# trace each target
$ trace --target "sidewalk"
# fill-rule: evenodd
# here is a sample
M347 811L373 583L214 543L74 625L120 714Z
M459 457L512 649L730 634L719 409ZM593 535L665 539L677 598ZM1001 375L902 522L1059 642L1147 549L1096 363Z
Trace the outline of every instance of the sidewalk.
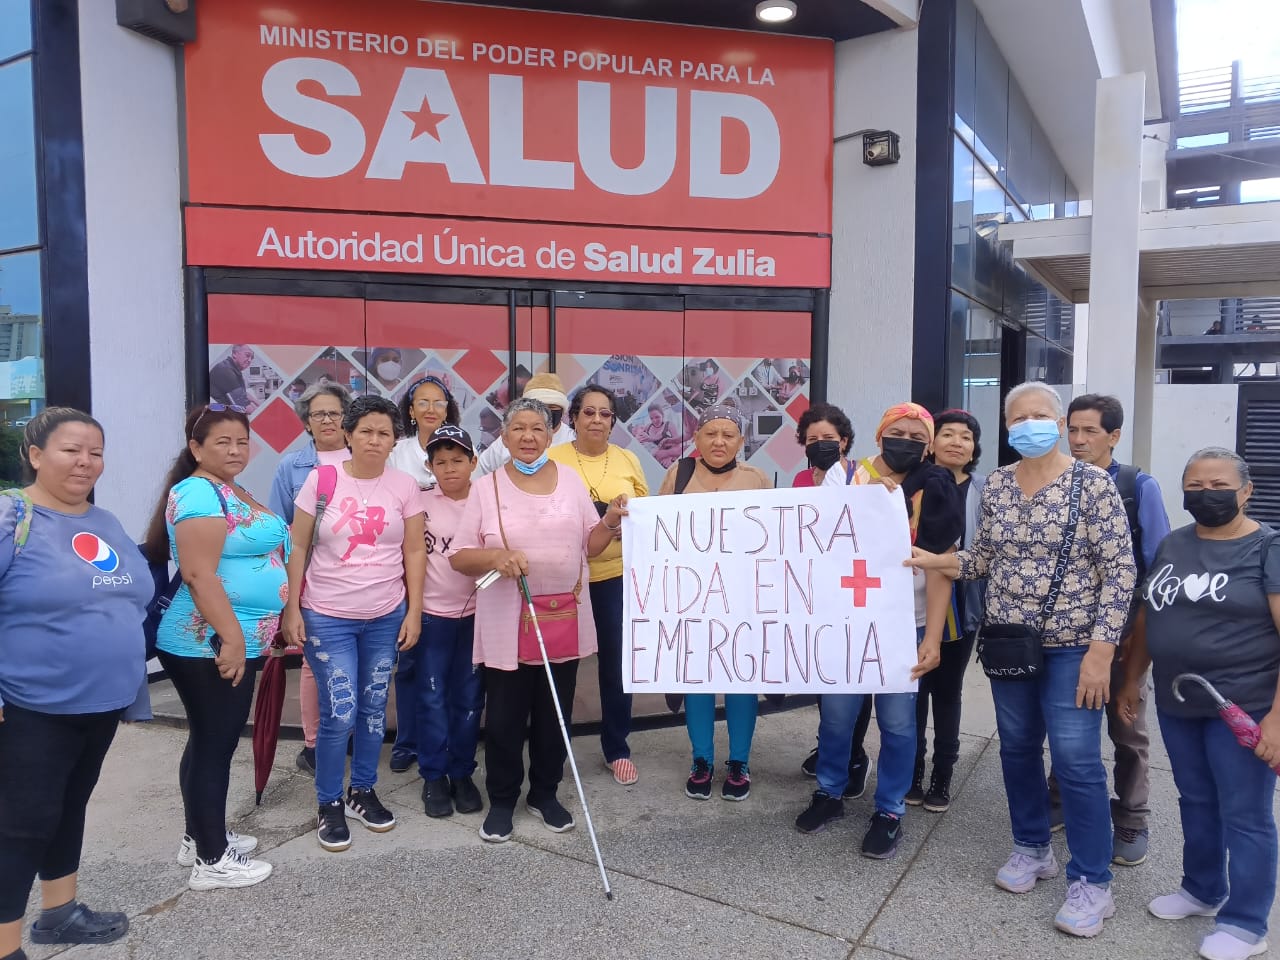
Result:
M603 897L579 805L568 773L560 796L580 821L577 831L554 836L520 807L513 841L496 847L478 839L479 815L432 821L422 813L417 776L389 774L384 763L378 791L401 822L393 832L378 836L353 825L354 846L346 854L325 854L315 842L313 782L294 771L291 744L283 743L262 808L253 808L251 749L245 740L233 768L229 813L237 830L258 835L276 874L249 890L192 893L174 859L182 827L175 768L186 733L160 724L121 729L91 808L82 873L82 897L94 907L128 910L134 925L125 941L106 947L73 947L60 955L77 960L418 957L449 958L830 958L834 960L968 960L974 958L1105 960L1192 958L1210 920L1164 923L1147 915L1145 902L1178 886L1181 856L1176 797L1163 748L1153 747L1152 858L1139 868L1116 868L1117 917L1096 941L1079 941L1053 931L1051 920L1066 889L1061 877L1020 898L995 889L991 878L1011 846L990 696L979 670L968 673L962 755L951 812L941 816L910 809L903 848L892 862L867 861L857 851L872 809L870 795L848 804L846 818L818 836L801 836L792 825L815 786L798 772L816 731L816 709L761 714L753 750L751 799L743 803L692 802L682 795L689 759L683 728L641 731L631 741L642 779L633 788L618 787L603 767L595 737L575 737L575 748L616 899ZM726 735L720 723L717 742L722 777ZM27 946L33 960L58 952ZM1067 855L1060 834L1054 842L1063 863Z

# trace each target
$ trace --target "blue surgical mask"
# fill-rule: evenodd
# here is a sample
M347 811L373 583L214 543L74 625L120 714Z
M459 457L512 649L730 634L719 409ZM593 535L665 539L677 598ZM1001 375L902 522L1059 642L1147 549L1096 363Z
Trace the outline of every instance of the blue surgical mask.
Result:
M527 476L531 476L537 473L548 461L548 456L545 451L538 459L531 463L526 463L515 458L512 459L512 463L519 472Z
M1010 428L1008 432L1008 444L1024 458L1036 458L1051 452L1060 440L1060 429L1057 420L1026 420Z

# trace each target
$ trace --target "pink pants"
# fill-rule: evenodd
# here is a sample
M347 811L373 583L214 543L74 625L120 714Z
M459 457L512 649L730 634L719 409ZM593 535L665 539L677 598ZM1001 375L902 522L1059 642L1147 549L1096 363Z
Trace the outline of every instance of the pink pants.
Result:
M309 748L315 747L320 721L318 691L315 678L310 666L304 658L302 666L299 687L299 696L301 717L305 746Z

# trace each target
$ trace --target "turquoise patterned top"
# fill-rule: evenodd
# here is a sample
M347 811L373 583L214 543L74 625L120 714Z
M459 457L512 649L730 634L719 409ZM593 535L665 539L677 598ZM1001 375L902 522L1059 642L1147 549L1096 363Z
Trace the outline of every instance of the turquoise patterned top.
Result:
M236 487L220 483L217 487L226 503L227 536L217 571L244 634L248 658L264 653L279 626L280 614L288 598L286 562L291 543L286 522L269 511L257 509L238 497ZM157 635L157 649L179 656L211 658L215 655L207 640L215 632L196 608L188 587L183 583L163 617ZM180 565L174 527L188 519L225 516L212 480L191 476L175 485L170 493L165 514L172 558Z

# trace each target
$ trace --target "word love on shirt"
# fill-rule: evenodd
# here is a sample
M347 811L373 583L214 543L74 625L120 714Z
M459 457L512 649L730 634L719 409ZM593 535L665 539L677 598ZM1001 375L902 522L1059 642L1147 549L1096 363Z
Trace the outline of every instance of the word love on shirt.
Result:
M1225 590L1230 580L1227 573L1208 573L1188 574L1181 578L1173 575L1173 564L1166 564L1151 577L1145 592L1145 598L1158 613L1176 601L1180 590L1191 602L1196 603L1205 597L1220 603L1225 601Z

